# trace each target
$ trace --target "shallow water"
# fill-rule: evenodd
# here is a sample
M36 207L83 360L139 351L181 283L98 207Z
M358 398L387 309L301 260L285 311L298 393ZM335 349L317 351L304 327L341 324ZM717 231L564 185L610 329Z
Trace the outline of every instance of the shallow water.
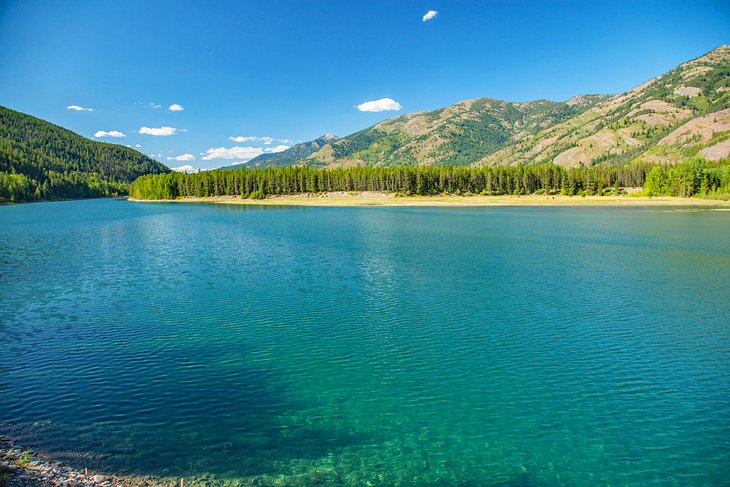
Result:
M730 469L730 213L717 211L676 211L671 208L285 208L208 205L140 204L109 199L0 207L0 420L5 430L23 434L38 449L75 464L117 472L194 477L209 473L220 479L277 481L283 484L460 485L727 485Z

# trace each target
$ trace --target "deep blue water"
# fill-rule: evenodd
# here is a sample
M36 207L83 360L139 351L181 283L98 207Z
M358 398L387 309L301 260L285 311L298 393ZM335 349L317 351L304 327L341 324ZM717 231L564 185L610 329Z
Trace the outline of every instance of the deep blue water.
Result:
M117 472L197 478L205 474L242 483L381 485L718 485L730 483L730 211L665 208L316 208L131 203L112 199L0 207L0 423L0 430L22 435L38 449L72 463Z

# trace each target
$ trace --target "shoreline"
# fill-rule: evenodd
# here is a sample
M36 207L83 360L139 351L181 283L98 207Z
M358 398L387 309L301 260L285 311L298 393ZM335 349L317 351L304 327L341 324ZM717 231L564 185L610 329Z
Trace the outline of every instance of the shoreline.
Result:
M151 475L114 474L95 468L76 467L33 449L21 437L5 434L0 434L0 484L9 487L41 487L45 486L62 487L177 487L181 485L207 485L214 486L216 482L205 482L194 477L170 477ZM28 455L24 460L20 460L24 455Z
M105 475L86 469L78 469L49 458L17 443L15 438L2 435L0 439L0 481L9 487L34 487L50 485L61 487L121 487L134 484L131 479L113 475Z
M392 193L366 192L335 192L333 193L310 193L268 196L264 200L246 199L236 196L188 197L173 199L139 200L129 197L128 201L146 203L186 203L227 204L261 206L322 206L341 207L358 206L421 207L478 207L501 206L675 206L717 206L730 207L730 201L698 198L668 197L670 196L654 197L623 195L619 196L576 196L552 195L457 196L453 195L418 196L396 196Z

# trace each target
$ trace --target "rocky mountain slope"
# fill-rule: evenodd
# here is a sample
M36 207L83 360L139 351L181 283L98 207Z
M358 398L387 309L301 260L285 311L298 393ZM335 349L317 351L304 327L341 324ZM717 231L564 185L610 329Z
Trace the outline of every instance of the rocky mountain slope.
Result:
M602 163L608 164L641 161L680 162L698 154L712 161L730 157L730 46L722 46L701 57L683 64L663 75L648 81L625 93L617 95L582 95L561 103L545 100L526 102L508 102L485 98L464 101L439 110L402 115L325 145L310 156L296 162L314 166L335 167L365 165L508 165L550 162L569 167Z

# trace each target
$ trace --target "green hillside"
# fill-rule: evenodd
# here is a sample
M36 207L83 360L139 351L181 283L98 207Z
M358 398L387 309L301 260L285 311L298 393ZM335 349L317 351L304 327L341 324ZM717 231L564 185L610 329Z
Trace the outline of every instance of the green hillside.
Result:
M388 120L339 140L320 150L307 160L307 164L317 166L334 164L338 166L361 165L399 166L404 165L469 165L509 144L519 135L533 133L584 112L607 97L595 95L581 98L577 101L561 103L544 100L521 103L515 103L485 98L464 101L440 110L408 114Z
M129 183L144 174L168 173L170 169L133 149L117 145L93 141L46 121L0 106L0 202L15 202L40 200L112 196L127 193Z
M442 109L399 116L328 144L303 161L306 165L335 167L368 165L385 166L418 165L509 165L551 162L567 167L640 162L679 163L698 155L711 161L730 157L730 46L722 46L697 59L688 62L623 94L576 96L565 102L542 100L530 102L508 102L485 98L464 101Z
M708 160L720 160L730 156L730 143L726 142L730 134L730 46L722 46L701 57L683 64L669 72L646 82L625 93L614 96L579 115L537 133L518 138L514 143L478 161L476 165L514 164L538 161L551 161L567 167L599 164L620 164L626 162L640 162L679 163L698 155Z

